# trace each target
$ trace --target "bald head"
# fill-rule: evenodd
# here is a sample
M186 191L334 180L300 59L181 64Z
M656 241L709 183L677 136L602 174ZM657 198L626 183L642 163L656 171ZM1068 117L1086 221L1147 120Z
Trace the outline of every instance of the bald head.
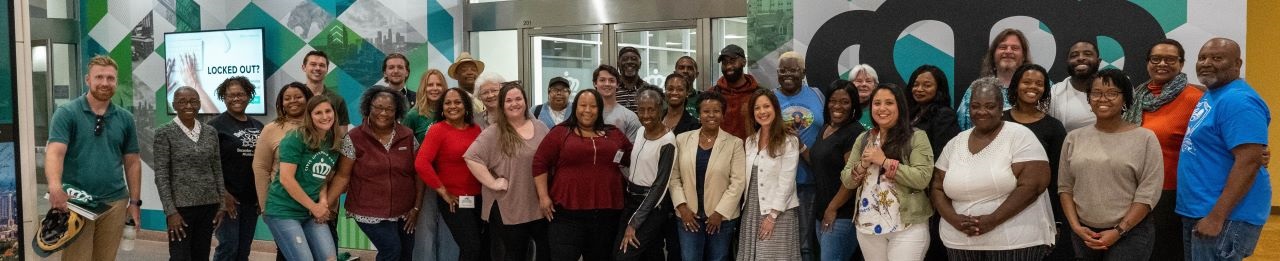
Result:
M1243 64L1239 44L1232 40L1224 38L1214 38L1207 41L1201 49L1197 58L1196 67L1196 71L1201 83L1210 89L1215 89L1223 86L1239 78L1240 74L1240 70Z

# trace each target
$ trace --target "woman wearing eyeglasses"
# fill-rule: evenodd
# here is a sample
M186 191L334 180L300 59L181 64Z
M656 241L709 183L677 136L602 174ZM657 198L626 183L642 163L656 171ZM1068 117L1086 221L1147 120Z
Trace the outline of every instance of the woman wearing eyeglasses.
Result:
M1177 166L1182 143L1192 112L1203 94L1204 87L1189 83L1187 75L1181 72L1184 64L1184 51L1178 40L1164 39L1152 45L1149 50L1147 58L1147 71L1150 78L1148 82L1134 86L1134 103L1131 109L1124 113L1125 120L1151 130L1160 142L1164 166L1164 179L1160 200L1150 214L1156 226L1156 238L1163 239L1155 241L1155 249L1161 250L1152 253L1152 260L1184 260L1181 229L1182 220L1180 216L1174 212L1177 186Z
M1088 100L1097 120L1092 127L1084 127L1071 131L1066 137L1062 150L1059 175L1059 189L1064 213L1072 230L1076 256L1085 260L1147 260L1153 251L1153 241L1166 239L1155 239L1155 228L1149 213L1159 200L1164 178L1164 164L1159 140L1152 131L1124 120L1121 115L1126 111L1137 109L1128 105L1133 103L1133 91L1124 72L1116 69L1106 69L1098 73L1088 89Z
M348 195L345 202L348 217L353 218L378 251L376 260L411 260L413 251L415 227L420 210L424 184L418 181L414 168L414 160L417 143L410 128L399 124L399 119L405 115L407 103L400 92L381 86L367 89L359 102L359 111L365 122L350 131L342 141L342 156L339 161L338 171L326 196L329 202L339 202L339 196L345 191Z
M157 129L154 141L155 157L155 182L167 220L170 257L177 259L208 258L214 225L214 217L219 210L226 191L223 184L217 132L213 127L196 120L200 105L200 97L194 88L184 86L175 91L172 105L178 116L172 121Z

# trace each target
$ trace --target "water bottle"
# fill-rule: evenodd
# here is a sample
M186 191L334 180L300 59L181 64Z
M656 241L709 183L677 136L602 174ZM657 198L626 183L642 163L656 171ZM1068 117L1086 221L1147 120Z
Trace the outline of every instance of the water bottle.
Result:
M130 219L126 222L123 233L123 239L120 245L121 250L128 251L132 251L135 246L135 241L137 230L134 220Z

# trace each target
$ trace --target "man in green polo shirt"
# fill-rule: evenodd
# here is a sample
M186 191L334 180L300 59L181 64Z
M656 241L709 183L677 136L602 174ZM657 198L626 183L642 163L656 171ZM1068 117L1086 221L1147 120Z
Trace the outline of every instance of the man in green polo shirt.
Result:
M52 208L66 211L69 194L75 196L78 201L111 206L110 210L100 214L96 220L87 221L76 240L61 251L63 260L111 260L115 258L126 220L126 214L139 223L141 164L134 120L130 112L110 102L117 86L117 65L111 58L104 56L95 56L89 62L85 84L90 88L87 94L57 108L52 118L45 158L45 175L48 182L49 200Z

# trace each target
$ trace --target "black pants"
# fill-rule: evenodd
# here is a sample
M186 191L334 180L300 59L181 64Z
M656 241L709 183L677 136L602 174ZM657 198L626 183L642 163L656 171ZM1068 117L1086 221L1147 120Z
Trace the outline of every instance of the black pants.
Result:
M502 220L499 204L495 202L490 210L489 223L491 259L495 261L526 261L532 259L538 261L550 261L550 251L547 232L549 223L544 219L540 219L520 224L507 225ZM532 242L534 249L529 249Z
M616 235L618 220L622 210L610 209L580 210L569 210L558 207L549 228L549 240L551 251L551 260L560 261L594 260L612 260L612 252L617 246L614 242Z
M478 208L463 208L459 207L451 212L449 204L440 199L438 208L444 221L450 230L459 249L459 261L469 261L488 260L487 256L484 252L484 242L483 238L485 226L480 217L482 211ZM477 195L475 199L476 205L483 200Z
M245 204L239 204L237 207L237 216L225 215L220 222L219 227L215 230L215 234L219 242L214 251L213 261L244 261L248 260L255 231L259 216L258 212L259 208L255 201L253 205Z
M665 219L662 230L664 234L664 237L667 260L672 261L681 261L681 251L679 239L679 225L682 221L674 215L675 210L670 200L663 200L662 202L663 206L669 210L667 214L664 218Z
M615 260L621 261L644 260L663 260L665 255L663 247L663 241L666 233L662 230L665 226L670 209L660 204L648 214L645 222L635 229L635 234L640 243L638 248L627 247L627 251L617 250L633 213L639 208L644 199L645 195L624 195L624 208L618 222L617 235L613 247Z
M1155 229L1155 237L1154 250L1149 260L1184 260L1184 249L1182 235L1182 217L1174 212L1176 205L1176 190L1163 190L1159 201L1149 215L1154 223Z
M182 218L186 226L184 230L186 237L180 240L170 240L169 247L170 260L208 260L210 256L211 243L213 232L213 220L219 208L218 204L205 205L185 207L178 207L177 212Z

